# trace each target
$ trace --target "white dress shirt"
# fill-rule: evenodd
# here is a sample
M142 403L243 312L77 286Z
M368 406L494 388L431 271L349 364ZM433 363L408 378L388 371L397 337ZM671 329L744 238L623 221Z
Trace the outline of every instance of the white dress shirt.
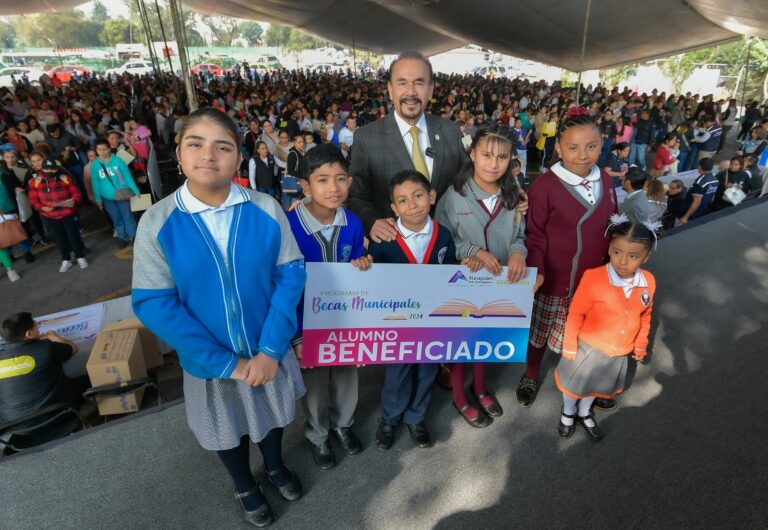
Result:
M609 275L609 280L612 286L622 287L625 296L627 300L630 298L632 289L639 287L647 287L647 282L639 267L635 272L632 278L627 279L621 278L610 263L608 262L607 267Z
M191 214L198 214L216 243L225 262L228 262L228 248L230 229L234 212L232 206L249 201L248 196L234 184L231 185L229 196L221 206L215 207L204 203L195 197L189 190L186 180L180 192L181 199L184 206Z
M339 143L345 144L349 147L353 146L353 141L354 131L349 130L348 128L344 127L339 133ZM349 156L349 151L342 148L342 152L345 158Z
M600 199L602 187L600 169L595 165L585 179L563 167L560 161L550 168L562 181L569 185L584 199L590 204L594 204Z
M417 262L418 263L423 263L426 251L432 236L433 228L433 223L430 217L424 227L418 232L414 232L403 226L402 222L399 218L396 223L397 228Z
M426 151L431 145L427 129L426 116L422 113L421 117L416 125L420 131L418 136L421 150L430 175L432 177L434 161L432 157L426 155ZM413 144L413 139L410 132L412 126L409 124L394 111L395 119L409 155L412 160Z

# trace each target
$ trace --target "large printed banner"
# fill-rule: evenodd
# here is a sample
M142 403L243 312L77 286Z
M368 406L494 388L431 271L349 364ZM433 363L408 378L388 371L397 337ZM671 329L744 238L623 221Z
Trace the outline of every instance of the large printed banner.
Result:
M529 333L536 268L529 268L524 279L514 284L506 280L506 267L500 276L493 276L485 270L472 273L464 266L374 264L369 271L361 272L349 264L327 263L306 263L307 279L305 290L302 367L319 366L405 363L500 362L524 362Z

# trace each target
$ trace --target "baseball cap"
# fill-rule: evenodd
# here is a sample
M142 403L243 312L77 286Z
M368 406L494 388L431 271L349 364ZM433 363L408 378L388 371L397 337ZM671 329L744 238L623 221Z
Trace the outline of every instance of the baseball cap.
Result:
M42 164L42 168L43 170L50 169L58 169L58 167L55 162L51 159L47 158L43 160Z

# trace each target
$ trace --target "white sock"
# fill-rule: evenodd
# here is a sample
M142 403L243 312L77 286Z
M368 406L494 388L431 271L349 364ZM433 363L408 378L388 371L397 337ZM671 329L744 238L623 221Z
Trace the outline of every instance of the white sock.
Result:
M577 399L571 397L563 393L563 415L561 415L561 421L564 425L569 426L573 425L574 419L566 417L565 415L573 416L577 411Z
M578 406L578 414L581 418L585 418L584 422L586 426L591 428L595 426L595 422L590 418L586 419L587 416L590 415L590 409L595 399L594 397L587 397L580 400Z

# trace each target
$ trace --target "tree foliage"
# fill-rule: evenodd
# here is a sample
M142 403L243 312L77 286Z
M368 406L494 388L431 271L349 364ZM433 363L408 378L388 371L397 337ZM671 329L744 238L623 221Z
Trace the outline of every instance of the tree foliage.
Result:
M324 46L325 42L305 32L291 28L288 40L285 47L288 51L299 52L309 49L315 49Z
M85 18L82 12L76 10L64 11L66 12L40 14L14 18L13 24L16 29L19 40L22 44L33 47L45 47L72 48L101 45L100 35L103 29L103 24Z
M265 39L267 46L276 47L282 47L286 46L290 38L292 30L289 26L273 25L266 31Z
M112 47L120 43L125 43L129 42L130 34L130 24L128 20L120 18L121 19L113 19L105 21L100 37L103 44L107 46Z
M658 62L663 72L672 79L674 90L679 91L683 83L693 72L697 67L706 64L719 65L723 78L723 84L737 99L741 99L743 92L748 100L755 98L761 99L763 90L763 82L768 72L768 40L751 37L744 37L737 41L685 53ZM746 67L748 50L749 52L749 65L748 76ZM736 94L737 81L739 86ZM752 40L751 50L749 44Z
M16 46L15 42L16 40L16 30L11 24L0 22L0 47L5 48L12 48Z
M242 36L248 40L251 45L252 45L261 38L264 32L263 28L258 22L254 21L243 21L239 26L239 32Z
M109 15L108 11L106 7L103 3L98 0L93 2L91 20L102 23L106 23L109 19Z

